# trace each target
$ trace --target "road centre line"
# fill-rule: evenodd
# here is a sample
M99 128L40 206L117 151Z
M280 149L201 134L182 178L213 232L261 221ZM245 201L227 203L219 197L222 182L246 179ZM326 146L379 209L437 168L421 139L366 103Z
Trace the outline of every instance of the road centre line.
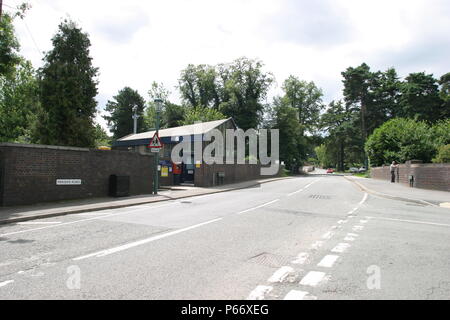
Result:
M268 279L268 282L274 283L279 282L283 282L290 274L294 272L294 270L292 267L288 266L284 266L280 268Z
M368 219L372 219L383 220L401 222L406 222L411 223L422 224L438 226L450 227L450 224L446 224L430 222L425 221L411 220L399 219L391 218L375 217L371 216L367 216Z
M338 259L340 257L336 255L326 255L317 265L317 266L322 267L331 268Z
M253 207L239 212L236 214L240 214L255 210L259 208L261 208L269 205L276 202L280 201L280 199L276 199L271 201L255 207Z
M284 300L314 300L318 298L314 296L308 296L309 294L309 292L297 290L290 290L283 299Z
M258 285L249 295L247 298L247 300L263 300L265 295L271 291L272 291L273 287L269 286Z
M150 209L148 208L142 208L133 210L130 211L114 213L106 215L91 217L93 218L82 219L74 221L47 226L31 229L17 231L3 234L0 234L0 237L8 236L18 234L24 233L41 230L57 227L63 226L89 221L103 219L107 217L109 217L121 215L134 213L134 212L143 210L144 209ZM153 209L163 207L174 204L176 202L172 202L157 206L151 208Z
M72 259L75 261L83 260L88 258L95 257L101 257L106 256L111 254L129 249L158 240L178 234L184 232L203 226L209 224L222 220L224 218L219 218L211 220L205 222L194 225L184 228L162 234L141 240L115 247L109 249L103 250L86 255L74 258Z
M304 187L298 190L287 195L287 196L291 196L298 193L303 191L308 188L313 184L320 180L321 179L318 179L310 183Z
M308 260L309 256L310 255L306 252L302 252L297 255L296 259L291 262L293 264L303 264Z
M308 274L305 275L300 282L300 285L316 286L325 278L326 274L323 272L313 271L309 271Z
M0 282L0 287L3 287L9 284L14 282L14 280L6 280L8 281Z

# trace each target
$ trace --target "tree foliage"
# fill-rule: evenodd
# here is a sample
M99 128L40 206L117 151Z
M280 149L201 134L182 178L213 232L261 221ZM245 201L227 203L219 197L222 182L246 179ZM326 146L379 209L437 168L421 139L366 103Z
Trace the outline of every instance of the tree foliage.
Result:
M391 163L392 161L403 162L410 160L421 160L429 163L436 152L436 146L433 141L433 136L431 128L426 122L409 119L397 118L388 121L374 131L367 141L365 147L370 159L371 165L378 166Z
M308 82L291 75L284 82L282 88L284 92L283 99L286 101L284 102L297 110L297 118L299 122L307 131L312 132L316 130L318 126L320 113L324 108L322 101L323 93L321 89L316 86L314 82Z
M228 64L220 64L216 66L200 65L196 66L190 65L181 72L181 76L179 80L179 87L182 99L188 106L195 108L199 106L212 108L218 110L228 117L233 117L239 127L245 130L251 128L257 128L261 122L264 108L263 100L265 99L269 88L273 81L273 77L270 73L263 71L263 65L261 61L242 57Z
M137 132L141 132L146 131L143 116L145 104L144 98L135 90L129 87L125 87L119 91L117 95L113 97L113 100L107 102L105 109L110 115L103 118L108 121L108 126L113 135L113 139L116 140L120 138L133 133L134 127L134 121L132 117L134 113L132 108L136 106L136 113L139 117L137 120Z
M81 30L73 21L64 20L59 26L58 32L52 39L53 49L46 53L44 60L44 65L40 70L40 86L42 111L39 116L39 123L37 129L36 136L40 143L47 144L86 147L93 147L95 143L95 133L94 118L96 113L97 77L98 69L92 66L92 59L89 53L90 41L88 35Z
M197 122L205 122L217 120L226 119L226 116L219 111L215 109L201 106L198 106L193 108L190 107L186 109L185 115L183 120L181 121L181 125L186 125L193 124Z

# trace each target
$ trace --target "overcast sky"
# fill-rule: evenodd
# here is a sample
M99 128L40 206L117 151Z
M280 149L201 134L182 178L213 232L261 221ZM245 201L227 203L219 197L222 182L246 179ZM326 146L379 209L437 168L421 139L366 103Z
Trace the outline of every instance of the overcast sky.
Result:
M177 102L179 97L175 87L181 70L189 64L214 64L231 61L242 56L260 59L264 62L266 70L274 74L278 84L270 92L271 96L279 93L282 82L291 74L306 80L312 80L325 91L325 102L341 98L342 83L340 73L348 67L366 62L374 70L384 70L393 66L402 77L411 72L425 71L439 77L450 70L450 2L446 0L283 0L172 0L76 0L27 0L33 6L23 21L19 19L15 22L17 32L22 48L22 54L38 68L42 65L42 51L51 50L51 40L62 18L69 17L78 23L82 29L90 35L93 62L100 70L99 82L98 109L103 109L106 101L126 85L138 90L147 100L151 81L163 82L172 92L172 99ZM24 0L4 0L6 11ZM103 126L104 121L97 117Z

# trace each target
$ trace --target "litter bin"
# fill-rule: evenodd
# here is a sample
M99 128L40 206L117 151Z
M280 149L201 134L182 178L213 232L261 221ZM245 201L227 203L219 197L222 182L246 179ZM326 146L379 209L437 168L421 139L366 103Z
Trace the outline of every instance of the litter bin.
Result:
M130 178L129 176L125 176L111 175L109 181L109 192L110 196L115 197L122 197L129 196L130 192L129 193L130 185Z

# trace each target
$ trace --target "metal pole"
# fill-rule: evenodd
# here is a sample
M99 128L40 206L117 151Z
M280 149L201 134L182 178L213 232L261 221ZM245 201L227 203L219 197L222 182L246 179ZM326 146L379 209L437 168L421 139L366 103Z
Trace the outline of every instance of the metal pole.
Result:
M156 153L155 154L155 166L154 185L154 195L158 194L159 180L159 174L158 170L159 162L159 152L158 152ZM156 121L155 125L156 133L159 137L159 129L160 113L160 109L162 101L163 100L157 99L155 99L156 117Z
M139 116L137 114L137 106L134 106L132 109L134 113L133 114L132 116L133 120L133 133L136 134L137 132L137 120Z

